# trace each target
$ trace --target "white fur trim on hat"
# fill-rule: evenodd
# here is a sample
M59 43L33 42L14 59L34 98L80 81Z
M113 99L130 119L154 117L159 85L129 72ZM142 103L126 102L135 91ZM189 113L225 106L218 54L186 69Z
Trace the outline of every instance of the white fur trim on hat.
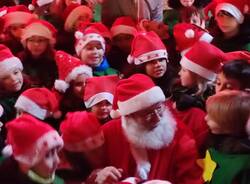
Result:
M37 104L33 101L26 97L22 95L20 95L15 104L15 108L18 109L19 109L32 115L40 119L40 120L44 120L47 116L48 115L48 111L47 110L42 108Z
M93 76L92 69L92 68L86 65L81 65L77 67L76 67L69 73L65 79L65 82L70 83L71 81L76 79L78 75L83 74L84 74L89 77L92 77Z
M40 7L53 2L55 0L37 0L37 5Z
M26 164L30 166L34 166L37 163L42 159L44 158L48 151L56 147L62 148L63 146L63 141L61 137L59 135L57 131L53 130L50 131L42 136L34 143L34 147L30 149L31 150L27 153L22 154L18 155L14 155L14 158L18 161L22 163ZM45 147L48 149L43 149L45 148L44 146L45 142L47 146Z
M111 31L112 38L113 37L114 37L119 34L128 34L133 35L135 36L137 32L136 28L132 27L133 26L121 25L116 25L118 26L113 26L110 31Z
M206 41L207 43L211 43L212 39L213 41L213 35L212 37L209 33L205 32L206 33L203 33L199 40L202 41Z
M69 32L73 30L73 26L75 25L77 19L83 14L85 14L85 13L90 15L90 19L92 19L92 14L91 9L89 9L85 6L79 6L72 10L68 16L65 21L64 26L65 31L68 31Z
M69 88L69 84L62 80L55 80L54 86L56 90L57 90L62 93L65 93L68 88Z
M183 56L180 62L181 66L182 66L187 69L199 75L208 80L213 81L214 81L217 75L216 73L205 68L195 63L184 56Z
M24 29L23 34L21 38L21 42L25 48L26 44L26 40L31 37L34 36L39 36L44 37L48 39L50 44L53 45L56 43L56 39L53 36L50 30L45 26L40 23L33 23L29 25Z
M164 49L160 49L162 50L157 50L145 53L146 54L143 54L136 58L130 55L128 56L127 60L129 64L130 64L134 63L135 65L139 65L146 62L157 59L163 58L168 59L168 54L166 50Z
M119 109L122 116L130 114L143 109L151 106L155 104L156 103L165 101L165 96L161 88L157 86L155 86L149 89L127 100L122 102L120 101L117 102L118 104Z
M243 23L244 19L244 16L240 10L235 6L229 3L219 3L216 7L216 11L215 9L216 15L217 15L220 10L223 10L229 13L237 20L239 24Z
M3 76L7 74L14 69L20 69L21 71L23 70L23 66L19 58L15 57L11 57L9 58L8 58L0 62L0 77Z
M88 108L89 108L104 100L106 100L111 104L113 104L113 98L114 98L113 94L106 92L103 92L96 94L84 102L87 109Z
M100 42L103 49L104 51L105 49L105 41L103 37L99 34L95 33L90 33L92 34L87 34L83 36L83 39L80 39L77 43L75 47L75 50L78 56L80 56L82 50L88 43L92 41L96 41Z

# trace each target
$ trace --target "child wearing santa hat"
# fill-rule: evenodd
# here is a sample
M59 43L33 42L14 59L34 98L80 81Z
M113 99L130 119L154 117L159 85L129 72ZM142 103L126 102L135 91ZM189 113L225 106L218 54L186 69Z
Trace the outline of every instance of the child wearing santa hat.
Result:
M88 111L92 112L96 117L99 120L100 124L103 124L110 120L110 114L112 107L115 88L119 80L118 76L114 75L109 75L111 76L107 76L93 77L86 80L86 84L84 94L84 102L86 107Z
M57 69L56 64L54 58L54 45L56 42L56 31L55 27L48 22L43 20L36 20L30 22L24 29L21 37L21 41L25 49L24 51L18 54L19 58L22 60L24 67L24 73L29 77L31 82L34 87L46 87L50 88L53 87L54 80L57 78Z
M5 7L7 8L1 10L1 14L5 13L6 14L2 16L3 24L3 28L4 38L3 43L10 48L14 55L23 50L23 47L21 43L21 37L22 31L27 24L33 19L34 19L38 18L33 14L23 5L16 5L18 6Z
M221 50L214 46L208 43L203 41L199 41L193 45L189 51L183 56L180 62L181 68L179 72L181 86L178 84L174 87L173 92L173 99L176 103L176 108L179 110L185 110L191 107L196 107L200 108L204 110L205 108L205 101L207 97L213 94L213 85L211 85L215 80L217 75L220 70L225 58L224 59L224 54Z
M59 122L56 120L61 117L61 113L59 110L59 101L55 93L46 88L30 88L32 89L25 90L18 98L15 104L15 107L17 111L17 115L19 116L23 114L29 114L35 117L48 123L56 129L59 129Z
M218 183L248 183L249 179L250 159L249 139L250 127L250 95L241 91L223 91L208 98L206 105L207 111L206 121L209 127L211 134L209 141L209 146L206 154L203 177L205 182L213 184Z
M60 126L60 131L65 144L63 151L65 155L67 160L70 164L72 168L69 170L61 170L62 176L64 176L65 180L78 181L84 182L93 170L98 168L102 166L103 158L102 160L103 155L102 151L104 142L104 138L101 129L100 130L101 125L95 115L89 112L85 111L80 112L71 112L67 114L65 119L62 122Z
M217 93L224 90L236 90L249 91L250 89L250 85L249 81L250 75L250 62L246 60L242 59L236 59L228 62L223 65L221 71L217 76L215 85L215 89L216 93Z
M175 75L173 68L169 65L168 54L165 46L159 37L155 32L151 31L149 32L141 32L137 34L133 40L132 45L132 49L130 54L127 59L128 63L132 65L134 69L133 73L142 73L148 75L155 83L157 85L163 90L166 97L170 97L170 85ZM143 47L140 46L143 45Z
M23 73L22 75L23 66L21 61L16 57L15 57L7 47L3 45L0 45L0 99L0 122L5 123L8 121L13 119L16 115L16 111L14 107L14 105L18 97L22 92L24 90L28 87L27 82L24 82ZM6 134L4 127L3 128L0 135L4 140L5 136L5 132Z
M244 0L240 1L236 0L214 0L214 7L213 11L216 24L211 30L211 32L214 36L213 44L225 52L235 51L240 50L245 50L250 51L250 31L249 27L250 21L249 12L249 8L248 0Z
M7 134L6 146L3 152L6 156L7 155L12 157L7 158L1 163L0 168L1 173L0 180L1 183L36 184L43 184L41 183L52 184L63 183L62 179L55 176L55 172L60 161L58 155L59 150L63 147L63 140L59 135L57 131L47 124L29 115L24 115L6 124Z
M136 34L137 34L136 23L131 17L126 16L122 16L117 18L112 25L111 29L110 29L112 40L112 46L107 56L108 60L110 63L111 67L115 68L117 70L122 74L125 75L129 75L132 68L127 62L127 58L131 50L131 47L132 41Z
M77 56L81 59L82 63L86 64L92 68L93 70L93 74L94 76L113 75L117 75L118 71L110 67L106 57L105 56L105 41L101 34L95 27L91 26L84 29L86 30L80 31L76 31L75 35L76 41L75 45L75 49Z
M93 76L92 69L92 68L86 65L82 64L80 60L79 59L68 54L62 51L57 51L55 57L56 63L58 68L59 76L57 80L55 81L54 86L55 90L60 94L60 109L64 115L68 112L78 111L81 110L85 110L85 106L83 100L82 101L86 80L86 79Z
M79 3L71 3L63 9L63 13L61 13L62 24L61 29L58 30L58 42L56 46L57 50L62 50L72 55L76 54L75 53L75 50L74 45L75 41L74 32L78 30L80 25L83 24L87 24L91 22L92 22L93 14L91 9L87 6L78 4Z

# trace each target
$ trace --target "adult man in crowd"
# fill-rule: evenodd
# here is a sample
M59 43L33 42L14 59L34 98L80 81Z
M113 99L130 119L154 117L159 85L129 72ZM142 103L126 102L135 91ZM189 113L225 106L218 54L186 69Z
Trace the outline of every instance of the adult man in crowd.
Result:
M203 183L201 176L202 171L196 164L197 152L194 139L190 137L186 127L175 119L165 104L165 97L161 89L153 83L150 78L142 74L135 74L129 78L121 80L117 85L114 103L114 112L110 114L114 117L121 114L121 118L113 120L104 125L103 129L105 141L106 160L106 165L113 166L112 171L115 175L108 177L117 180L131 176L135 176L143 180L159 179L163 180L167 180L175 184L199 184ZM101 171L97 175L100 179L106 173Z

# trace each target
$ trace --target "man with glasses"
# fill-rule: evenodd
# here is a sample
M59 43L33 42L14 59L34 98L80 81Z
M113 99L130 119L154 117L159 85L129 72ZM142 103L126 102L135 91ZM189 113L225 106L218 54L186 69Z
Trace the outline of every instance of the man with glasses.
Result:
M109 175L101 170L97 175L97 179L101 178L103 183L105 183L105 179L109 181L111 180L116 181L128 177L137 177L141 180L149 180L156 179L167 180L175 184L198 184L203 183L201 176L201 170L196 164L197 152L194 139L190 137L189 133L184 125L180 122L178 122L165 104L165 97L160 87L156 86L150 78L142 74L136 74L127 79L120 80L117 86L111 116L115 117L122 116L109 122L102 127L104 133L106 157L106 164L114 167L110 170L114 175Z

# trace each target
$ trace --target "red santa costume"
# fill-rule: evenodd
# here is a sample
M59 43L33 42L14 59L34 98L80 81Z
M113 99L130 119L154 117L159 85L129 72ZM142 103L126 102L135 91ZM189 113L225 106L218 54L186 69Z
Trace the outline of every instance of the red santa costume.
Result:
M152 130L147 130L135 120L131 120L130 115L159 103L165 101L165 97L161 89L153 83L153 81L148 77L142 74L136 74L127 79L120 80L117 86L116 91L114 105L113 104L116 113L112 113L113 117L119 113L122 118L110 121L102 127L104 133L107 164L119 168L123 168L123 178L134 176L144 179L154 179L167 180L176 184L194 184L203 183L201 176L201 169L196 164L197 152L194 139L192 139L184 124L176 120L173 115L167 107L163 106L162 116L156 126Z

